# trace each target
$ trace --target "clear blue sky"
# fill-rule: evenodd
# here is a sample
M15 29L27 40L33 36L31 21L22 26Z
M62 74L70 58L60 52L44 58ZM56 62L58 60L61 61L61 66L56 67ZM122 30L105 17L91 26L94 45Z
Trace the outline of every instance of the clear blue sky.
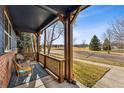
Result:
M75 44L80 44L84 40L87 42L85 43L89 43L90 41L93 36L93 35L97 35L99 39L102 39L103 33L104 32L105 32L111 22L116 18L124 17L124 6L106 6L100 5L102 6L98 5L100 6L96 5L93 5L95 6L92 6L86 9L79 14L76 20L76 24L74 25L73 34L73 38L76 38ZM55 43L59 44L63 44L63 40L61 36L60 39L56 40L54 43L55 45Z

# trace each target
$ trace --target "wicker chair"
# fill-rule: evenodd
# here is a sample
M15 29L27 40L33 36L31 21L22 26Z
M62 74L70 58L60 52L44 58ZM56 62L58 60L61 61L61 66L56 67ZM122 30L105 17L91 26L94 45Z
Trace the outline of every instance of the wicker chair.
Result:
M17 78L15 83L15 85L17 81L20 76L28 76L31 72L32 74L32 66L28 66L30 65L24 67L23 65L23 67L15 61L14 60L14 64L16 69L16 74Z

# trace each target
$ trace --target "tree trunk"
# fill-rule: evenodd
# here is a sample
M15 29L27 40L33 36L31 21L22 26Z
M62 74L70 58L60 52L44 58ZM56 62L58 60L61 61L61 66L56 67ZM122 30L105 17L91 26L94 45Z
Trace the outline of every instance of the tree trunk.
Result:
M108 54L110 54L110 50L108 48Z
M52 44L53 41L51 40L48 46L48 55L49 55L51 50Z
M50 42L48 46L48 56L50 54L51 48L53 41L54 33L56 25L54 25L52 32L51 38Z

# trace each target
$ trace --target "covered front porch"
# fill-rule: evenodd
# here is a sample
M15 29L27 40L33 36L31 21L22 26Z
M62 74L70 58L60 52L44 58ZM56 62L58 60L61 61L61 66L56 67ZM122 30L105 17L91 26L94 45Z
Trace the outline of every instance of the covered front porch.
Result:
M13 71L8 87L9 88L78 88L83 86L79 84L80 83L74 84L72 84L66 81L64 81L61 83L59 83L57 79L51 75L51 73L47 70L49 69L44 69L42 65L42 64L35 62L37 61L32 61L31 64L33 64L34 68L33 66L33 73L31 75L27 76L23 76L18 78L18 81L17 79L15 71ZM83 87L85 87L84 85Z
M80 87L76 82L75 78L74 80L73 67L73 24L77 16L80 11L85 9L86 8L90 6L86 5L82 6L78 5L72 6L67 5L53 6L47 6L39 5L37 6L5 6L5 11L7 11L15 31L17 35L20 35L21 32L25 32L32 33L36 36L36 51L34 60L29 62L34 66L32 75L28 77L24 77L20 78L20 81L17 81L17 85L15 86L13 82L14 82L15 78L16 77L14 71L12 74L9 83L8 87L21 87L19 88L26 87L71 87ZM64 59L60 59L53 57L50 56L46 54L46 44L44 41L44 50L42 54L41 55L39 46L40 42L40 35L44 32L46 32L46 29L57 21L61 21L63 23L64 27ZM47 36L44 36L44 40L45 38ZM27 80L28 82L25 81Z

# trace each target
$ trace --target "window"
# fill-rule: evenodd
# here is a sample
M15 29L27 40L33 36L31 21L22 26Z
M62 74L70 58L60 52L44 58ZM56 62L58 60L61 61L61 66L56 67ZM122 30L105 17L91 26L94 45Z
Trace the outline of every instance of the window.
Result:
M4 37L5 37L4 40L5 41L4 45L4 49L6 50L10 49L8 47L9 44L8 39L9 41L8 30L8 21L6 15L5 18L5 26Z
M7 14L4 10L4 20L5 24L4 35L4 51L7 52L11 50L17 49L16 48L16 36L11 23L8 16L7 15Z

